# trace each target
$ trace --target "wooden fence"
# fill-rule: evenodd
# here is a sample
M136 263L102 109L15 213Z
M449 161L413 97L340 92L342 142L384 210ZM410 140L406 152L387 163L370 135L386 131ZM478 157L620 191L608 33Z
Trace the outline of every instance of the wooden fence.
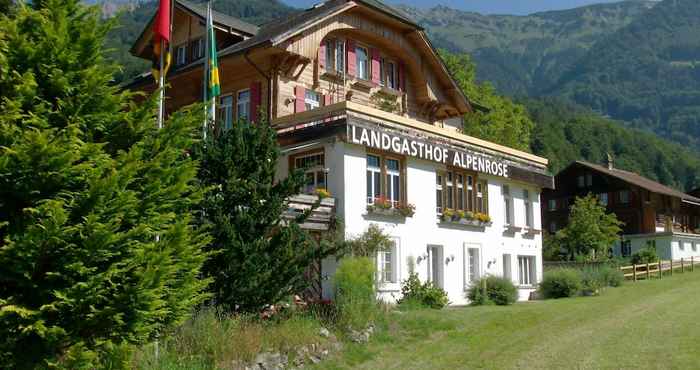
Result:
M687 271L694 271L695 265L700 263L700 257L691 257L688 259L683 258L679 260L662 260L652 263L638 264L620 267L626 279L634 281L643 280L648 280L654 278L661 279L664 274L671 276L675 273L683 273Z

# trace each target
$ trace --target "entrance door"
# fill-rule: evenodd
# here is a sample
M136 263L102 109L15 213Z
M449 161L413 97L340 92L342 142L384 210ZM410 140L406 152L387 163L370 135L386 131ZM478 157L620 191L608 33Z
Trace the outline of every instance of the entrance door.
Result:
M428 246L429 262L429 269L428 273L429 279L432 282L438 287L443 288L443 267L442 246L430 245L432 246Z

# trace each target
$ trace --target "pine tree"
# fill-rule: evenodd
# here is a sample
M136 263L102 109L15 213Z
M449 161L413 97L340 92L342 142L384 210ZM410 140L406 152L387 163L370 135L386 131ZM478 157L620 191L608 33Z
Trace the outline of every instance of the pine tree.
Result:
M298 193L303 183L301 173L293 172L289 177L275 182L275 172L280 155L275 132L265 121L254 125L242 119L229 130L208 142L201 151L201 169L200 178L204 186L211 189L204 202L204 223L209 224L213 240L211 253L215 256L205 264L205 272L214 280L212 287L215 303L227 310L238 312L256 312L269 304L274 304L289 295L299 292L309 284L304 277L304 271L314 262L335 253L340 245L336 243L318 243L294 222L283 226L281 216L287 208L287 198Z
M191 213L202 197L196 181L197 163L186 155L198 133L194 112L175 114L161 131L155 128L154 101L133 105L133 93L121 92L110 83L115 68L102 59L102 43L110 24L101 23L97 9L81 6L77 0L47 0L15 5L10 16L0 16L0 362L4 368L67 367L98 366L102 355L115 346L149 340L165 328L183 321L194 306L204 300L207 281L199 279L200 268L207 256L202 250L209 238L193 224Z

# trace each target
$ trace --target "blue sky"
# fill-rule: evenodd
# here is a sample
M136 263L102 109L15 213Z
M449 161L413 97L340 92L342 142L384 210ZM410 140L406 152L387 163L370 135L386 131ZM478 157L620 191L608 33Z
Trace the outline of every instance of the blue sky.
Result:
M567 9L597 3L603 3L616 2L620 0L383 0L389 3L396 4L401 3L423 8L427 8L442 4L453 8L487 14L513 14L522 15L540 11L549 10ZM322 1L320 0L280 0L294 7L305 8Z

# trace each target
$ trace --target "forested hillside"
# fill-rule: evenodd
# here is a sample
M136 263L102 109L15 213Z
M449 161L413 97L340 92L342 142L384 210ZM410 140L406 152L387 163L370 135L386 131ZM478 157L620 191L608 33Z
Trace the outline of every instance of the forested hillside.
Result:
M551 96L562 97L624 122L631 127L644 129L693 148L700 148L700 62L700 0L666 0L661 2L633 1L589 6L570 10L538 13L528 16L485 16L442 7L425 10L406 8L428 31L438 46L471 54L479 67L479 79L493 82L499 91L508 95L534 97Z

